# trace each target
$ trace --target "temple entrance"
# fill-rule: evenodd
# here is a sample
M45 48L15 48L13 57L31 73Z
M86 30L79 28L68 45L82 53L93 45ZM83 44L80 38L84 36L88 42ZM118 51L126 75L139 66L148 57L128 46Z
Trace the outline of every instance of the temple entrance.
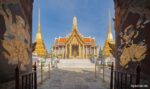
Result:
M73 58L77 58L78 55L79 57L79 46L77 45L72 45L72 56Z

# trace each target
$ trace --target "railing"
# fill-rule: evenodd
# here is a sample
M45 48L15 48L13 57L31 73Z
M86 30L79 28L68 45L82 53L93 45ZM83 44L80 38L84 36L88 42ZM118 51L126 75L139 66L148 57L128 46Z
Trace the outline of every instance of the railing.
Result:
M38 72L37 77L40 78L36 80L39 80L38 83L43 84L44 80L46 79L50 79L51 75L51 63L48 63L46 66L45 63L41 63L41 65L37 66Z
M134 89L132 88L137 89L139 89L139 87L134 87L134 85L139 85L140 83L140 71L141 69L139 65L138 65L136 69L136 73L128 73L115 70L114 71L114 66L112 62L111 70L111 74L110 85L110 89Z
M33 67L33 71L29 73L24 74L20 74L19 67L17 66L15 70L15 89L37 89L37 76L36 63L35 63Z
M103 80L104 83L105 79L105 67L107 67L103 64L101 64L95 63L95 78L96 78L100 77L100 74ZM102 69L102 73L100 72Z

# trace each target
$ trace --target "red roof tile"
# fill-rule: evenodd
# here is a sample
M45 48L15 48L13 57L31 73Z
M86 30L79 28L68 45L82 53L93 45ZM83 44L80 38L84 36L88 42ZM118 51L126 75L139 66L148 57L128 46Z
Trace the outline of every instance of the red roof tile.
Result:
M92 38L84 38L84 42L92 42Z
M60 38L59 37L58 42L66 42L66 38Z

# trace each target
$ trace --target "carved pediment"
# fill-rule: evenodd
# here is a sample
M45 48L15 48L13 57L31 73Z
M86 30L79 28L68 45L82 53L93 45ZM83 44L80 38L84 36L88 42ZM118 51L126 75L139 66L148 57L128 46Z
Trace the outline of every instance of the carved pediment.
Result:
M69 43L74 44L84 44L84 40L83 42L82 38L76 30L72 31L72 32L66 43L66 44L68 43L71 44Z
M75 37L73 37L73 40L72 38L71 44L78 45L80 44L79 40Z

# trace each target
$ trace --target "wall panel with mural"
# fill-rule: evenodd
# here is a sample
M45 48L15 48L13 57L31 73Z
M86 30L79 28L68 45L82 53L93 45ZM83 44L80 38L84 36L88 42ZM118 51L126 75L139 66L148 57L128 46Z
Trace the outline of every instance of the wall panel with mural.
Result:
M18 64L19 66L19 67L22 72L26 72L31 70L31 48L31 41L32 23L32 6L33 0L10 0L12 1L6 0L0 0L0 81L1 83L6 82L10 80L14 79L14 74L15 68Z
M150 82L150 73L149 69L150 61L150 23L150 1L148 0L126 0L122 2L122 0L114 0L115 6L115 24L116 36L117 52L116 56L117 60L116 62L117 66L116 66L118 70L130 72L135 72L135 70L138 64L141 65L141 71L142 78L146 80L145 82L147 83Z

